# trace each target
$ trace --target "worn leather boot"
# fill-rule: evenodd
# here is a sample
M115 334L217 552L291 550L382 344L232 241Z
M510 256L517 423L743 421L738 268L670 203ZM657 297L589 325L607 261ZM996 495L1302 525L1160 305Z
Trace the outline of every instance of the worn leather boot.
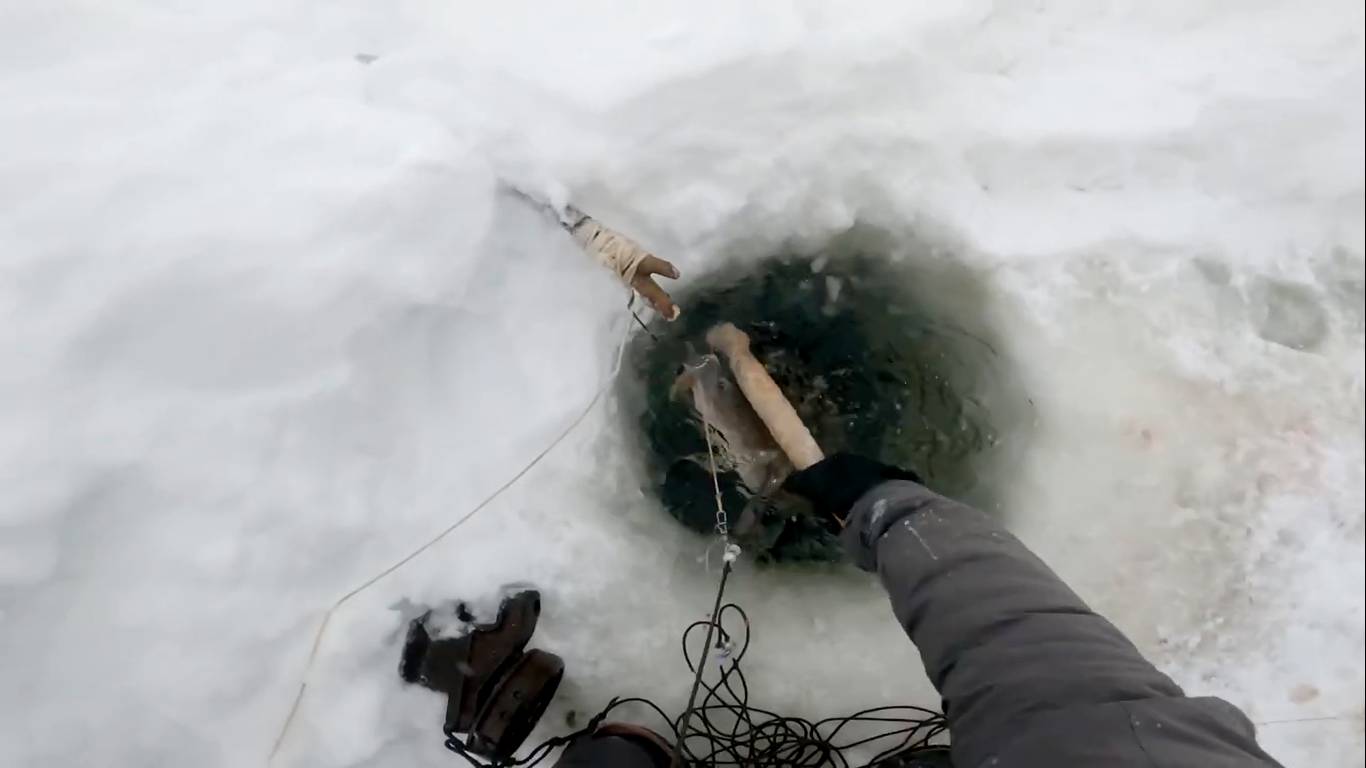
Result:
M510 756L529 733L551 699L563 675L563 663L558 656L541 651L524 652L536 626L540 610L540 596L536 590L524 590L504 598L494 623L473 626L465 635L455 638L433 638L427 627L430 611L410 623L399 671L403 680L448 694L444 731L449 735L468 734L467 747L475 753L491 756ZM456 615L463 620L472 620L461 606Z

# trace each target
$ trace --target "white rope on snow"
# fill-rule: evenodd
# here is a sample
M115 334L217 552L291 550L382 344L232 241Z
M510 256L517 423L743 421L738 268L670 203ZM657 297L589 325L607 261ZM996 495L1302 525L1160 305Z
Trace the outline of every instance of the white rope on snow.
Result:
M585 420L619 373L631 326L628 321L616 351L613 366L603 383L580 413L569 423L563 431L523 467L481 501L443 530L401 558L340 597L325 611L313 640L297 693L269 754L267 764L273 764L286 738L304 699L312 672L327 628L334 613L350 600L412 561L471 519L519 481L564 440ZM626 306L630 314L631 301Z

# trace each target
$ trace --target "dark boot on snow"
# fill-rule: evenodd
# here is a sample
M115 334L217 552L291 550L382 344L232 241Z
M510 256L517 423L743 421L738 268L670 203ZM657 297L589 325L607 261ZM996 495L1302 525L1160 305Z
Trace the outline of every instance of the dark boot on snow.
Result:
M430 611L410 623L399 670L402 679L448 695L444 729L454 750L459 744L456 734L467 734L463 747L476 754L495 759L510 758L534 727L555 693L563 674L563 661L557 656L540 650L525 651L540 614L540 595L534 590L525 590L504 598L494 623L473 626L464 636L450 638L435 638L429 628ZM456 614L462 621L473 622L473 618L461 605Z

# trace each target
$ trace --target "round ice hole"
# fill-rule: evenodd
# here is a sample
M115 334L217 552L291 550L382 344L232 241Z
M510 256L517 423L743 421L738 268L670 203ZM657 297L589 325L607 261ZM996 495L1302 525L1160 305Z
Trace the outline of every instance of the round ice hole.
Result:
M706 354L706 331L722 320L732 322L751 336L752 350L787 397L826 454L850 451L916 470L932 488L990 511L997 507L992 479L1022 443L1017 437L1033 419L1028 398L1015 385L984 318L989 294L971 271L942 262L915 265L833 246L828 252L805 256L780 256L730 266L698 280L676 296L685 312L675 323L654 322L629 345L622 391L630 425L638 430L647 461L649 488L673 517L699 534L715 531L716 511L706 443L695 404L680 392L679 373ZM729 524L748 554L763 562L831 562L843 556L834 532L799 499L763 486L766 477L778 480L791 467L755 468L722 455L719 479ZM721 380L714 396L724 399L732 383Z

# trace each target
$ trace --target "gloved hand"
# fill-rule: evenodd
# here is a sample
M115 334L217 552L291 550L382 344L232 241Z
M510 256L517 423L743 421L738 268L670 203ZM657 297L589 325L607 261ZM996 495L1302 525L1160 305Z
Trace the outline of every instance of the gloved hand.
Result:
M783 484L783 489L810 500L819 514L843 526L850 510L860 497L884 481L898 479L922 482L914 472L881 463L858 455L842 453L830 456L806 469L791 474Z

